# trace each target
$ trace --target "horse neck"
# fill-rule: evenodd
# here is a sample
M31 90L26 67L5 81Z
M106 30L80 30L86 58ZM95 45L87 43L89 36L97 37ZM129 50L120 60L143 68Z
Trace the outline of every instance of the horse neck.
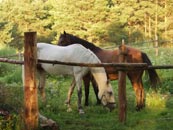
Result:
M99 90L100 92L100 90L104 90L105 87L107 83L107 76L104 68L102 67L91 67L91 69L90 70L98 86Z
M87 41L74 36L72 38L71 36L72 43L77 43L82 45L86 48L92 50L90 51L96 52L102 49L98 47L94 45L94 44Z

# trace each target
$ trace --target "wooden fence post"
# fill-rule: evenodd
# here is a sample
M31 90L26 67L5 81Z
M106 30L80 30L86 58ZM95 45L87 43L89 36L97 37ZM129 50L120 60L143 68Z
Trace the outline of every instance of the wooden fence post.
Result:
M37 95L36 78L36 64L37 60L36 41L36 32L25 32L24 35L25 40L24 49L24 108L25 106L24 111L25 112L24 114L25 130L34 130L38 129L38 102Z
M122 70L120 70L118 74L118 94L119 102L118 106L119 112L119 120L120 122L125 123L126 119L126 111L127 107L126 96L126 71ZM127 53L126 46L125 47L124 42L122 42L122 44L119 48L119 63L125 63L126 61L126 57Z

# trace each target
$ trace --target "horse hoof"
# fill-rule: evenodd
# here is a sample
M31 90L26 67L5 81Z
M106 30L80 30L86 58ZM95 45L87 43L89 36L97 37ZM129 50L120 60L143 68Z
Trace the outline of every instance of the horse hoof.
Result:
M139 112L140 110L140 108L136 107L136 111Z
M89 106L89 104L87 103L85 103L85 106Z
M136 106L136 111L139 111L143 109L144 108L143 104L142 106Z
M68 107L67 112L72 112L72 110L73 109L69 108Z
M44 104L46 101L46 97L41 97L41 100Z
M84 114L85 113L81 108L79 111L79 114Z
M67 101L66 99L65 104L68 105L69 103L68 99Z
M97 100L96 106L97 105L101 105L101 100Z

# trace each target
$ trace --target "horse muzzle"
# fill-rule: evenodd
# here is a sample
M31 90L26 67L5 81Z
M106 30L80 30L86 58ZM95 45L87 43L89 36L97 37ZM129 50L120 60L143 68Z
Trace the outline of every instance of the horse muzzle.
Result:
M110 102L105 105L104 106L108 108L109 108L110 112L116 107L116 106L115 102Z

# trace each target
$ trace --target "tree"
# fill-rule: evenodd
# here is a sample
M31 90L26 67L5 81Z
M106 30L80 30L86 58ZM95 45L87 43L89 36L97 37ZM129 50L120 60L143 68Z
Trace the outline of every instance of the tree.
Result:
M52 0L54 7L51 13L54 19L54 25L52 29L54 30L58 30L59 32L56 39L58 39L60 32L62 32L65 30L68 32L90 41L91 42L97 43L104 42L107 40L107 26L111 23L111 19L113 19L115 15L114 14L114 8L109 8L107 5L106 7L107 1L103 0L87 0L89 1L83 0L76 2L76 0L60 1L58 1Z
M40 41L56 43L58 39L61 32L66 31L73 34L99 45L110 42L116 42L116 44L121 43L120 39L125 38L129 42L136 42L146 40L154 39L155 36L158 35L160 39L172 39L173 25L172 19L173 15L173 1L171 0L132 0L128 1L118 0L79 0L81 1L73 0L8 0L2 0L0 6L0 12L1 16L0 23L0 31L2 35L0 37L2 39L0 44L7 44L21 49L23 41L23 32L30 31L37 31L38 37L38 41Z
M38 39L44 35L48 42L49 40L49 42L53 39L49 39L51 37L47 37L53 32L51 32L51 22L49 19L49 10L48 12L49 5L48 5L44 2L42 0L34 1L24 0L26 1L20 0L13 0L9 1L6 1L2 2L1 9L2 7L3 13L2 21L5 21L6 24L5 24L3 29L1 30L4 31L9 35L11 36L11 39L9 38L8 42L3 42L11 46L16 47L19 49L21 49L23 45L23 41L22 36L23 38L23 33L29 31L37 31L38 35ZM8 27L9 29L7 30L6 28ZM10 9L10 13L9 11Z

